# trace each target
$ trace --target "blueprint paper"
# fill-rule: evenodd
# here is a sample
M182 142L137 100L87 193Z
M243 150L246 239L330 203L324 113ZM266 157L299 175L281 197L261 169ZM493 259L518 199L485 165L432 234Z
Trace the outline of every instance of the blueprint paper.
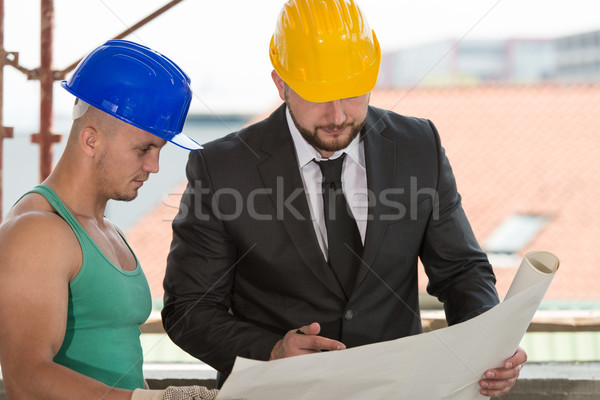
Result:
M504 301L485 313L468 321L446 328L426 333L390 341L362 346L346 350L318 353L265 362L237 357L233 370L218 396L218 400L230 400L242 398L256 400L342 399L348 400L381 399L474 400L489 399L479 393L478 381L487 369L501 367L506 359L513 355L536 311L559 265L558 258L549 252L531 252L526 254Z

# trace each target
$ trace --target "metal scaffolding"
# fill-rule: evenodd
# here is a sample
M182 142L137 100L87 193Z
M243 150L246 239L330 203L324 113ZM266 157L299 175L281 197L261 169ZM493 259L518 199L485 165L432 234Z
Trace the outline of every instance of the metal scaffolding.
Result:
M4 77L4 66L7 55L4 51L4 0L0 0L0 77L0 220L2 217L2 201L3 177L2 175L3 171L2 167L3 163L3 152L4 154L3 143L4 139L12 138L13 134L12 128L4 127L3 116L3 99Z
M40 181L44 180L52 170L52 148L54 143L60 142L62 135L53 132L53 82L59 80L64 80L67 74L76 68L81 58L62 70L52 70L53 59L54 0L41 0L41 33L40 56L40 67L33 69L27 69L19 64L18 52L7 52L4 48L4 0L0 0L0 221L3 214L2 209L3 139L13 138L13 129L3 125L3 86L4 66L9 65L24 73L29 80L40 80L40 123L39 132L31 135L31 142L40 145ZM122 39L184 0L173 0L114 37L113 39Z

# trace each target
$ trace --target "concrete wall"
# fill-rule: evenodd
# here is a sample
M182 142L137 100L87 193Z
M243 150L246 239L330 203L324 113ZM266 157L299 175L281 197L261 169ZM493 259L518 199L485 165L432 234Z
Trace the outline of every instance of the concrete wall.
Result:
M523 369L520 378L511 392L507 395L502 397L502 400L594 400L600 399L600 363L593 363L527 363Z

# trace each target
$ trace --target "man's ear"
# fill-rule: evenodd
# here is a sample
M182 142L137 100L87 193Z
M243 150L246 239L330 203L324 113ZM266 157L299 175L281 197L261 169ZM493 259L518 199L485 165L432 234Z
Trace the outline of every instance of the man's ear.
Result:
M285 101L285 83L281 77L279 76L275 70L273 70L271 74L273 80L277 88L281 100Z
M94 157L98 150L98 145L100 140L98 132L96 129L90 126L88 126L80 130L80 145L83 151L86 155L90 157Z

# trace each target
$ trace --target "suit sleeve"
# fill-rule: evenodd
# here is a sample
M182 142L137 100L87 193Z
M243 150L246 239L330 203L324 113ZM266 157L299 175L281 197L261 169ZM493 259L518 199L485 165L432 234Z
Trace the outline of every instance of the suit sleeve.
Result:
M173 222L173 237L164 282L165 296L162 314L164 327L170 338L185 351L225 374L230 372L236 356L262 360L267 360L274 345L283 335L240 319L229 312L237 264L251 249L238 248L228 235L221 219L217 218L213 204L214 189L211 185L208 171L201 151L191 152L186 169L188 184L181 201L179 212Z
M443 149L436 128L430 123L434 135L438 162L438 178L433 207L421 250L420 256L429 279L427 291L443 302L447 320L450 325L467 320L488 310L499 302L495 286L495 277L486 255L479 246L461 204L461 198L457 191L455 180L451 167Z

